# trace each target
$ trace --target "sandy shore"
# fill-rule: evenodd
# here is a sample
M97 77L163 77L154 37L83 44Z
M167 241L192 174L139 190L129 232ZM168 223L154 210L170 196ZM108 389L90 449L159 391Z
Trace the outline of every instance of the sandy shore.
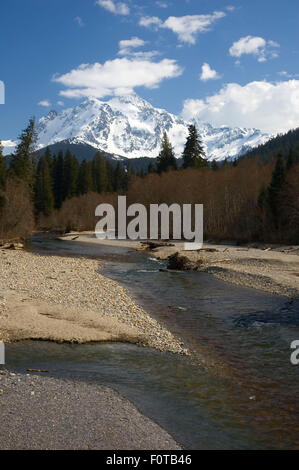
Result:
M148 450L152 449L163 450L180 450L179 446L168 433L152 421L140 413L133 404L111 389L106 387L68 380L25 374L15 374L0 370L0 450L27 450L31 449L46 450L117 450Z
M203 260L202 270L211 274L224 281L238 285L257 289L275 294L292 297L297 297L299 294L299 246L282 246L255 244L240 247L229 244L224 244L204 243L203 250L197 251L182 251L182 242L178 242L171 247L164 247L155 249L150 253L154 256L161 259L166 259L171 255L177 252L187 257L192 261ZM69 234L61 239L71 240L75 238L74 242L82 242L94 244L121 246L134 249L142 249L142 244L139 242L116 240L99 240L95 238L94 233L90 232L85 232L77 234Z
M254 247L240 247L228 245L205 244L202 251L194 252L185 252L180 251L180 245L173 247L162 248L155 250L154 256L164 259L178 251L183 255L195 262L199 260L203 260L202 270L209 273L222 280L233 284L256 289L279 295L291 297L299 297L299 247Z
M106 278L100 274L101 263L94 259L38 255L30 252L1 249L0 254L0 339L6 342L30 339L52 340L58 342L84 343L98 341L130 342L164 351L186 354L181 342L138 306L118 283ZM136 450L140 449L179 450L179 446L168 433L138 411L135 406L112 389L102 386L32 374L17 374L2 370L0 365L0 449L81 449Z
M9 341L36 339L82 343L97 341L117 341L134 343L176 353L186 353L181 342L136 304L118 283L106 278L99 273L101 265L98 261L90 259L39 255L23 251L0 250L0 338Z

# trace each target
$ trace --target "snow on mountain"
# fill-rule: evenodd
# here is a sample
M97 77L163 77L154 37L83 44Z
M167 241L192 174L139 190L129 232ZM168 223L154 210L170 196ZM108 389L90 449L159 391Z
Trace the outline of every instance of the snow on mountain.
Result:
M0 142L3 148L3 155L5 156L10 154L13 153L17 144L18 143L12 140L4 140Z
M178 157L181 155L188 132L188 123L165 110L155 108L149 103L134 93L129 95L117 96L106 102L93 98L89 99L74 107L58 112L52 111L37 122L38 139L38 148L42 148L52 144L67 140L71 143L84 143L113 154L129 158L148 157L157 157L160 149L163 132L167 132ZM268 140L269 136L255 129L231 128L227 127L215 128L209 124L195 119L200 136L203 141L208 159L222 160L235 157L249 149Z

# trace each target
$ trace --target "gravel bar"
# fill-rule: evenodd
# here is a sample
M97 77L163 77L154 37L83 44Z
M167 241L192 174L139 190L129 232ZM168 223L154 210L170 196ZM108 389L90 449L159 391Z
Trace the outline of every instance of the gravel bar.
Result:
M152 421L140 413L133 404L113 390L107 387L89 384L83 382L26 374L17 374L0 369L0 450L152 450L180 450L181 448L168 433Z
M59 323L59 334L57 341L73 341L70 337L70 329L77 327L73 342L82 343L101 339L101 335L97 334L101 328L99 322L106 323L110 320L110 330L120 331L119 335L111 333L111 341L124 341L124 326L128 328L128 339L132 342L163 351L184 354L188 354L181 341L174 336L133 301L125 289L116 282L106 278L99 273L102 265L98 260L90 259L41 255L24 251L0 250L0 339L8 340L41 339L55 340L53 329L57 332ZM103 333L102 340L107 341L108 335ZM118 322L118 326L113 327L111 320ZM28 306L28 316L23 312ZM14 303L9 304L9 299L15 299ZM95 334L90 334L92 326ZM48 309L45 305L54 307ZM82 314L80 323L80 310ZM19 312L18 318L15 312Z

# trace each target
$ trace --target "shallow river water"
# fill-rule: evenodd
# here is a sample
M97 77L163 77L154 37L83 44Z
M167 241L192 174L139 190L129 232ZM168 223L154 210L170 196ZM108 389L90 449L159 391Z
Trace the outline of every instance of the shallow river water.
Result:
M60 345L46 342L23 342L7 346L7 367L22 370L29 368L46 368L54 375L95 382L110 386L132 401L138 409L164 427L185 449L299 449L299 409L297 396L299 392L299 367L290 364L290 343L294 340L299 340L299 300L285 298L231 285L218 280L207 274L191 272L174 273L158 271L165 263L151 258L148 254L117 248L94 246L68 242L43 241L34 239L32 248L40 253L67 255L86 255L100 258L105 261L104 275L120 282L147 311L183 340L192 351L191 358L174 355L126 344Z

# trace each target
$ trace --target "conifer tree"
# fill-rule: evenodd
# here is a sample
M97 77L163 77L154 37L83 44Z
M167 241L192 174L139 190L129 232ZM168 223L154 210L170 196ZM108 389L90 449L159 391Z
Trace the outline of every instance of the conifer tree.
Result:
M176 169L177 169L177 161L174 154L173 148L170 142L166 132L164 132L162 142L161 150L158 157L157 158L157 169L158 173L161 173L171 168Z
M5 190L6 184L7 174L7 170L5 158L3 155L3 148L0 141L0 191L3 190Z
M209 166L205 158L205 152L201 141L199 137L198 132L195 125L191 124L188 128L189 132L183 153L182 157L183 157L183 168L193 167L196 168L205 167Z
M107 185L106 192L112 192L116 189L114 187L115 181L115 169L113 165L106 159L107 177Z
M217 171L219 168L219 166L216 160L214 159L213 158L211 165L212 170Z
M115 169L114 174L114 190L117 191L122 191L127 189L127 175L122 164L119 162L118 162Z
M1 192L5 190L6 186L7 173L7 169L5 159L2 152L3 152L1 142L0 140L0 215L5 204L5 198L4 194L1 194Z
M51 151L49 147L47 147L45 151L44 156L47 161L50 171L52 171L53 161L52 154L51 156Z
M261 209L263 209L267 200L268 195L268 191L264 184L259 194L257 204L258 202L258 207Z
M296 162L296 160L294 152L292 148L290 148L289 153L287 159L286 168L288 172L293 166Z
M92 175L91 166L89 162L88 162L84 159L81 164L80 167L78 177L78 181L77 192L79 195L86 194L91 191L92 191L93 187Z
M44 155L39 161L37 167L35 187L35 206L38 213L42 213L46 216L50 215L54 207L54 197L52 187L52 181L50 168L48 156Z
M60 208L63 202L65 194L64 187L64 162L63 153L64 152L60 151L57 157L54 157L52 167L53 190L54 194L55 208L58 209Z
M272 179L268 191L268 203L273 217L274 223L276 227L278 226L279 212L279 194L282 188L285 181L285 176L286 172L284 160L282 154L279 154L277 158L276 164L272 175Z
M35 128L35 121L32 117L29 122L29 124L25 130L21 134L19 138L20 142L17 146L16 150L12 157L11 162L10 168L13 174L19 178L25 181L32 190L34 186L35 172L35 147L37 140L37 134Z
M67 150L64 159L64 167L63 171L64 177L64 199L74 197L77 192L77 188L79 169L79 165L77 159L71 154L70 150Z
M107 163L106 158L101 155L100 152L97 152L94 158L92 163L92 167L93 183L95 191L99 193L108 192L109 188L107 165Z
M156 168L154 164L153 163L149 163L147 172L150 173L154 173L156 172Z

